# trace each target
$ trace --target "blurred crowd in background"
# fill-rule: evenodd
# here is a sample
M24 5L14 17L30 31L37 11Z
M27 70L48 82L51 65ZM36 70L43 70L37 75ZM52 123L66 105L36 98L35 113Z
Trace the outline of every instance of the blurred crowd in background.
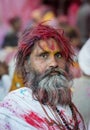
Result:
M22 78L18 76L14 70L15 70L15 56L17 51L18 41L20 34L25 27L31 26L31 27L38 23L43 22L43 21L52 26L56 28L61 29L62 33L64 32L64 33L69 40L72 45L74 53L75 51L75 56L73 57L74 61L72 66L70 67L70 71L72 71L72 73L73 79L80 78L83 74L78 62L78 55L81 49L89 38L90 36L90 0L33 0L4 0L0 0L0 100L4 100L3 99L8 92L19 88L24 86L24 84ZM90 93L89 93L87 97L88 98L90 98ZM74 91L73 87L71 91ZM90 88L87 90L90 92ZM79 96L78 94L78 98L80 98ZM89 79L90 81L90 76Z

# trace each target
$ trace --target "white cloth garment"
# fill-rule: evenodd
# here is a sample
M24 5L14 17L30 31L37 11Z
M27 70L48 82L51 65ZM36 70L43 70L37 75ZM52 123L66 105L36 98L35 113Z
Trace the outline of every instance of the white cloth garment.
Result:
M11 85L11 80L9 76L9 75L6 74L2 76L0 80L0 101L2 101L5 96L6 96L10 89Z
M84 119L86 125L87 127L90 119L90 77L84 76L85 75L82 76L79 78L74 79L73 85L74 89L73 97L73 101L76 106L82 115Z
M30 89L25 87L24 87L22 88L21 88L9 93L9 94L3 101L0 105L0 130L60 130L56 124L51 125L47 122L46 117L48 120L48 117L47 116L42 108L40 103L32 98L32 93ZM73 122L72 118L72 114L70 108L68 106L64 108L60 106L57 106L59 110L63 112L65 116L69 123ZM49 116L54 120L55 120L55 118L52 114L50 110L47 106L43 105ZM80 130L82 130L82 123L81 118L78 118L78 119Z
M81 49L79 53L78 60L79 64L81 69L85 74L90 76L90 37L86 42L85 44Z

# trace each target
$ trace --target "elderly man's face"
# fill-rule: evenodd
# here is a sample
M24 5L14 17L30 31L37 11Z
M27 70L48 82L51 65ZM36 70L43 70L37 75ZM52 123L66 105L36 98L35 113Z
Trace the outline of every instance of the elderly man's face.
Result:
M52 67L58 67L62 69L65 69L65 62L66 62L62 55L61 56L61 52L60 48L57 43L54 39L49 39L47 42L43 40L39 40L41 41L38 43L37 42L30 56L30 62L31 66L33 69L35 71L39 73L43 73L47 70Z
M35 44L35 45L30 56L30 59L28 59L28 63L26 68L28 68L27 79L28 88L29 87L31 88L34 96L39 98L40 101L45 104L46 103L47 103L51 104L55 106L58 103L63 104L67 104L70 102L71 98L71 96L69 86L68 74L67 73L65 70L66 62L65 58L61 55L61 50L57 43L54 39L50 39L46 41L42 40L41 40Z

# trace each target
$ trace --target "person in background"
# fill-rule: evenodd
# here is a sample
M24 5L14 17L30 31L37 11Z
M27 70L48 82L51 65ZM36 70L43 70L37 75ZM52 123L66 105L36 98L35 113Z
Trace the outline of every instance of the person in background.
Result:
M43 21L47 21L47 24L49 24L53 26L57 26L58 22L56 16L57 18L59 5L59 0L55 1L57 0L41 0L41 3L39 7L32 12L31 21L30 22L35 24L39 23Z
M11 31L7 33L2 44L2 48L11 47L17 47L18 39L19 34L21 29L21 24L22 26L20 17L16 16L17 17L14 17L9 20L9 24L11 27Z
M85 0L78 10L76 20L76 26L77 26L80 33L80 37L82 45L83 47L84 44L90 36L90 0Z
M85 130L85 127L83 119L81 115L78 111L74 104L72 102L71 79L67 70L66 69L68 65L68 64L72 64L73 60L72 58L73 54L73 51L68 39L65 37L60 29L57 29L43 23L40 23L32 28L28 28L24 30L19 40L18 49L16 57L16 71L18 75L22 75L23 80L25 85L25 87L15 90L8 94L0 104L0 128L3 130L53 130Z
M90 97L90 37L81 49L79 53L78 59L79 65L81 69L82 73L82 76L79 78L74 79L73 85L74 89L73 97L73 101L81 113L83 117L87 127L90 119L90 99L89 101Z
M7 33L4 39L4 41L2 45L2 51L0 53L2 56L0 56L1 59L3 55L5 56L4 61L8 64L9 68L9 74L11 78L12 84L11 82L11 87L10 91L15 89L19 87L20 86L19 83L19 81L21 81L16 74L14 74L15 65L13 64L15 63L14 59L15 61L14 57L17 50L18 38L19 37L22 25L22 22L20 17L16 16L14 17L9 20L9 24L11 28L10 32ZM15 81L18 80L17 82ZM17 85L15 84L19 84ZM15 86L19 86L17 87Z
M0 60L0 101L2 101L5 96L6 96L10 89L11 84L11 80L8 72L8 66L5 62L1 62Z
M0 18L0 51L4 40L4 38L5 36L9 30L9 27L5 24L7 23L3 23L5 22Z

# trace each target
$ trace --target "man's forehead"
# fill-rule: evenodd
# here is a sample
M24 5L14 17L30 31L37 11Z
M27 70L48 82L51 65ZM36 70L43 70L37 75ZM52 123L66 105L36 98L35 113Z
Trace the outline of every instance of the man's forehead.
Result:
M43 40L40 40L39 43L40 46L43 50L48 51L60 51L60 48L57 42L53 39L48 39L47 41Z

